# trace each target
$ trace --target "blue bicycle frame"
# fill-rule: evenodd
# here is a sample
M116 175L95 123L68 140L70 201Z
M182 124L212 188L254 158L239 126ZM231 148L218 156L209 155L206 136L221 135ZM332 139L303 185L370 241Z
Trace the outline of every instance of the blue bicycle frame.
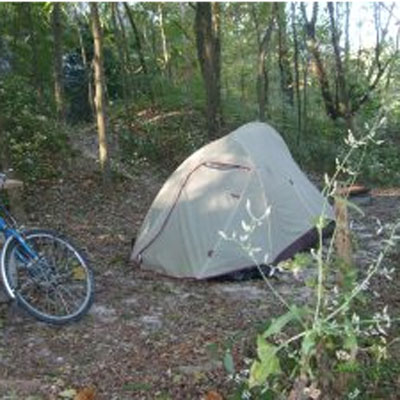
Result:
M40 257L28 246L23 237L17 229L11 228L4 218L0 217L0 231L4 236L6 240L4 244L3 248L7 248L9 243L13 240L17 240L22 247L23 251L27 253L25 256L22 251L18 251L17 256L24 264L28 263L28 259L32 259L36 260ZM9 284L7 277L2 276L4 286L9 296L13 299L15 298L14 290L12 288ZM2 252L1 257L1 264L4 265L5 259L5 254L6 253ZM8 215L9 215L8 211L3 207L5 206L0 205L0 209ZM4 270L2 267L2 275Z

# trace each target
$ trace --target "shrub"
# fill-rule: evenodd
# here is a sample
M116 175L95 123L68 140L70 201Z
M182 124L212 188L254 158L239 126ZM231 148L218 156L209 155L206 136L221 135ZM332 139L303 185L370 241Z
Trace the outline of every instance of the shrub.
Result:
M55 155L68 149L66 135L58 123L41 113L37 103L34 90L27 80L20 77L13 76L6 79L0 79L0 108L2 112L1 120L2 134L3 159L8 159L10 166L22 177L28 180L51 176L56 173L56 166L53 159Z

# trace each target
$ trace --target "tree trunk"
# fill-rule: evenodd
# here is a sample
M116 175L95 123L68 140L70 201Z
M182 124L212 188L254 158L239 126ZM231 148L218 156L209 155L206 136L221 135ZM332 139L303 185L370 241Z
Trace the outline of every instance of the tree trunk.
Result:
M259 109L259 117L260 121L265 121L265 110L267 94L268 81L268 77L267 73L265 69L265 61L269 43L274 25L274 19L275 18L271 17L269 24L261 41L259 46L257 68L257 89Z
M106 130L106 120L105 99L104 90L105 80L103 62L103 53L102 32L98 12L97 3L90 3L91 16L92 22L92 30L94 42L94 61L95 83L95 103L98 132L99 144L99 158L101 170L106 181L109 179L109 163Z
M308 134L307 133L308 123L308 88L307 84L308 80L309 61L307 57L306 56L304 60L303 75L303 102L302 100L303 105L302 120L302 130L304 135Z
M111 3L111 13L112 21L116 42L119 59L120 68L119 68L121 76L122 84L122 95L124 103L125 108L129 107L128 106L128 87L127 70L125 62L125 58L123 52L123 39L117 21L116 13L117 3Z
M171 77L170 61L170 57L168 49L165 31L164 26L164 14L163 7L162 3L158 3L158 7L159 21L161 38L163 54L164 64L164 69L166 72L168 77Z
M220 26L219 3L210 3L196 3L195 28L196 40L198 57L204 82L205 83L207 107L206 108L206 113L209 137L214 139L222 124L222 117L220 95Z
M53 47L53 56L54 78L54 93L56 106L57 116L60 121L65 121L65 111L64 90L63 77L62 54L62 42L63 28L61 18L61 3L53 2L52 21L54 46Z
M328 2L327 6L328 8L330 22L331 38L332 44L334 51L336 70L336 80L338 91L336 109L337 107L339 115L344 115L347 121L351 117L350 112L349 101L347 91L346 79L343 65L342 64L341 52L339 44L339 33L337 29L335 18L334 8L334 4L332 2Z
M43 86L41 70L39 64L39 56L37 44L37 40L35 28L32 13L32 9L34 5L31 3L26 3L25 8L26 16L30 35L29 39L29 43L31 48L32 58L32 72L33 84L36 90L39 104L43 105Z
M291 3L291 14L292 24L293 44L294 56L293 54L294 64L295 90L297 102L297 145L299 145L301 136L302 124L302 111L301 113L302 104L300 90L300 84L299 61L299 46L297 34L296 19L296 8L295 3Z
M286 3L274 3L275 10L278 27L278 60L280 72L281 85L281 89L285 99L293 106L294 99L293 90L293 79L291 71L288 53L289 53L287 43L287 30L285 9Z
M131 98L132 93L136 96L136 88L132 81L132 73L133 75L132 67L132 63L129 49L127 36L123 19L119 7L119 3L117 3L115 8L116 14L119 24L123 47L123 52L125 60L126 72L127 79L128 83L128 92Z
M312 19L308 21L304 3L301 3L301 9L305 25L305 29L307 36L308 47L314 59L317 72L317 76L320 84L321 92L327 114L332 120L336 120L339 116L331 91L327 73L323 63L315 33L316 22L318 11L318 3L313 3L313 8Z
M95 114L94 98L94 94L92 81L92 77L91 68L88 62L85 48L82 35L81 29L79 25L80 23L76 12L77 25L76 26L79 42L82 61L85 71L85 79L87 80L88 90L87 94L88 102L90 108L91 114L90 119L91 121Z
M142 43L140 34L133 17L133 14L128 4L129 3L124 2L123 4L125 8L126 14L130 23L133 33L134 33L136 50L137 51L141 67L145 76L146 83L147 89L152 98L152 89L150 85L150 81L148 75L148 69L145 60L142 48Z

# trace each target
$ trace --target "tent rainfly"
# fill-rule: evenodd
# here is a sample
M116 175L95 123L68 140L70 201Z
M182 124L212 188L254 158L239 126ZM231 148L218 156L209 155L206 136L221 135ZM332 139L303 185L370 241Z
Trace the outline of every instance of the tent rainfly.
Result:
M310 245L310 239L315 236L317 218L321 215L328 220L334 220L334 214L328 202L308 179L293 159L282 137L268 124L252 122L201 148L185 160L168 179L154 200L140 230L131 255L131 260L141 264L141 268L180 278L191 278L202 279L227 274L260 264L274 265ZM253 247L263 250L253 253L253 258L236 243L223 237L231 237L234 231L239 240L250 241ZM260 218L256 227L248 238L246 238L252 220Z

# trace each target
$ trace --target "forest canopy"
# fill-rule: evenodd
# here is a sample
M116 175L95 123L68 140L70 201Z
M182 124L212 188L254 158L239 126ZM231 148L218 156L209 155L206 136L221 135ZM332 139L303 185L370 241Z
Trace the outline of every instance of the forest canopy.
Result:
M386 119L378 134L386 143L370 149L363 172L364 179L386 183L398 179L399 162L396 156L400 140L397 126L400 116L400 106L395 94L399 92L399 7L394 3L184 3L4 3L0 4L0 85L2 164L16 169L20 174L41 176L52 170L44 154L67 147L64 134L66 127L97 122L102 136L100 150L101 164L120 159L138 167L144 160L171 167L175 166L200 145L222 135L240 124L257 119L269 122L281 132L299 163L311 169L330 170L349 130L359 137L367 132L372 119L384 109ZM113 141L119 144L106 151ZM388 173L382 174L382 165Z

